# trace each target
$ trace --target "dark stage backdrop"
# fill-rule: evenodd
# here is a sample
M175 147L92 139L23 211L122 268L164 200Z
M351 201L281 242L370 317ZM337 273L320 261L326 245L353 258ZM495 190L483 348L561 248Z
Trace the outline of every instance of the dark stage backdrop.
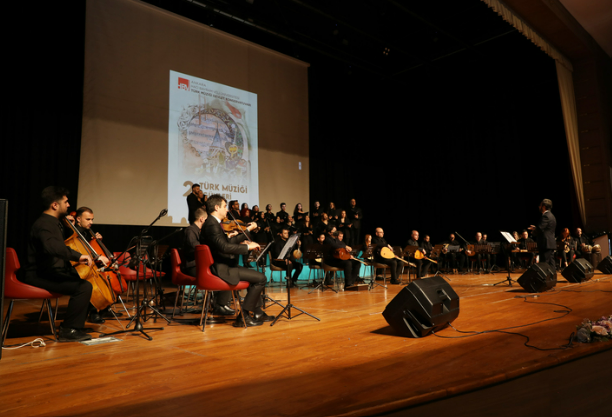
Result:
M334 202L344 208L352 196L365 211L364 232L372 233L375 226L382 225L391 244L404 244L412 228L431 235L434 242L444 239L448 232L456 230L469 240L477 230L490 234L490 240L498 240L496 229L520 229L537 221L537 207L542 198L552 198L559 227L574 227L573 192L553 61L517 33L487 43L479 53L460 53L421 68L406 71L401 82L381 79L326 61L312 62L309 71L310 111L310 201ZM77 202L82 106L84 15L84 2L42 4L34 8L17 3L11 13L19 22L22 33L8 44L13 74L9 86L11 105L2 114L1 198L9 199L10 207L7 245L15 247L23 261L29 227L40 213L39 192L49 184L63 185L72 190L71 201ZM106 225L98 227L109 240L110 250L119 250L140 229ZM159 238L174 228L152 229L152 236ZM34 37L36 42L19 40Z
M488 43L476 53L466 52L405 73L405 80L364 82L365 75L354 69L311 67L310 89L311 105L311 201L320 200L325 206L329 201L346 208L350 198L355 197L365 213L362 233L373 233L376 226L384 227L387 241L395 245L405 245L412 229L431 236L433 242L441 242L454 230L470 241L477 231L488 233L490 242L502 240L498 230L520 230L536 222L539 216L538 205L543 198L552 198L559 227L578 227L573 211L574 197L554 62L517 32ZM327 97L343 97L342 101L322 100L323 91Z

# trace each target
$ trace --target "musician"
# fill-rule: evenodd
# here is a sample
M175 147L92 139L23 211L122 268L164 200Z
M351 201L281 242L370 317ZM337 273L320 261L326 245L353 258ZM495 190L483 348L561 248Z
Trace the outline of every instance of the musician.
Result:
M336 224L336 222L339 217L339 211L336 207L334 202L330 202L328 208L326 212L329 218L329 220Z
M342 260L333 257L331 252L324 255L325 263L334 267L343 269L345 278L345 287L353 286L359 277L359 274L361 263L355 260ZM352 248L341 241L337 239L336 227L330 224L327 228L327 235L324 242L332 247L332 251L336 249L342 248L351 253Z
M258 205L254 205L251 209L251 217L252 221L258 221L260 217L260 210Z
M521 238L518 239L518 247L520 251L519 258L527 262L527 268L533 263L535 256L534 252L525 252L527 249L527 243L531 243L535 242L529 237L527 230L523 230L521 234Z
M432 252L434 247L433 246L429 235L424 235L424 236L423 240L421 244L424 249L425 249L428 254L429 252L429 258L435 260L439 260L439 256L433 256ZM437 264L436 267L438 267Z
M270 227L272 234L272 239L275 239L274 240L279 236L282 231L282 229L285 225L282 220L283 219L279 216L278 215L273 223L271 223Z
M321 206L319 201L315 201L314 204L312 211L311 209L311 214L314 225L316 226L317 224L320 220L323 213L324 212L322 207Z
M532 230L537 242L540 263L544 262L549 264L554 272L556 270L556 263L553 255L556 248L555 234L556 224L556 219L554 215L551 211L552 207L552 201L548 199L543 199L539 206L539 210L541 215L537 225L532 225L528 228Z
M487 265L490 265L490 258L489 253L483 253L479 252L475 254L479 268L483 265L483 261L485 261ZM472 243L473 245L482 246L488 246L484 240L483 242L482 235L479 231L475 235L475 239ZM483 266L483 269L487 270Z
M572 237L568 228L564 228L562 232L557 241L558 247L558 255L561 259L563 267L567 267L574 259L576 250L576 242Z
M102 239L102 235L96 231L94 238L90 232L94 219L93 209L84 206L77 209L75 216L75 227L87 241L92 241L96 239ZM90 308L90 312L88 321L97 324L101 324L105 322L104 318L114 317L110 310L110 306L104 309L103 309L98 312L94 309ZM109 265L110 261L106 256L99 254L98 260L104 265ZM122 312L116 312L115 316L119 317L122 316Z
M298 231L301 235L301 239L304 243L305 247L310 245L314 243L313 232L314 234L313 226L309 215L305 215L303 222L298 222L296 225Z
M271 223L275 222L276 218L275 214L272 211L272 206L271 204L267 204L266 206L265 217L266 220Z
M492 247L491 248L490 257L490 262L489 266L490 270L495 266L497 265L497 257L496 259L497 254L492 251L494 251L494 247L492 242L488 242L488 236L487 234L483 234L482 240L484 245L485 244Z
M315 230L315 234L318 235L321 233L327 233L327 229L330 224L334 224L329 221L329 219L327 213L323 212L321 215L320 219L314 226Z
M352 223L351 219L347 216L347 212L344 210L340 210L340 216L336 223L337 229L344 234L345 239L344 241L348 243L352 241Z
M416 264L416 270L417 280L427 276L429 267L430 267L431 263L428 259L415 259L413 253L410 257L410 262ZM418 241L419 237L419 231L413 230L411 234L411 238L407 242L407 246L416 246L421 253L426 256L429 254L424 248Z
M278 260L279 256L287 241L290 235L289 228L283 226L282 232L271 246L270 249L270 255L272 260L272 264L277 267L282 268L287 271L289 277L291 276L291 282L290 286L295 286L295 285L304 266L293 257L293 253L295 246L290 249L290 254L288 258L282 260ZM298 240L296 244L298 248L301 244L301 242ZM293 275L290 275L293 270Z
M286 203L282 202L280 205L281 210L280 211L276 213L276 217L280 217L283 223L287 223L288 217L289 219L289 214L286 210Z
M294 220L298 223L303 220L307 213L304 213L303 208L301 203L297 203L294 209L293 216Z
M24 274L18 277L23 282L49 291L70 296L65 318L59 328L58 335L61 342L90 340L91 336L83 331L84 326L90 307L90 301L93 287L87 280L81 279L70 261L77 262L90 266L94 263L91 257L80 253L66 246L64 242L64 227L61 220L67 216L69 207L68 198L69 191L63 187L49 186L42 191L41 198L44 210L40 217L33 224L30 233L27 251L27 259Z
M200 184L193 184L191 187L191 193L187 197L187 206L189 210L189 214L186 219L192 224L195 220L195 211L201 207L202 207L202 203L199 198L200 196Z
M592 241L585 235L583 235L581 228L576 228L575 233L575 242L577 247L576 252L576 258L584 258L588 252L585 252L584 247L587 245L592 245Z
M447 263L450 266L454 273L462 273L465 265L466 257L463 252L464 248L464 245L456 239L455 235L451 233L448 240L442 243L446 246L445 247L442 252L441 257L443 256ZM449 251L449 246L459 247L458 251Z
M326 233L322 233L317 236L316 242L321 245L324 245L325 243L326 238L327 234ZM315 258L313 259L309 259L308 262L309 266L314 265L314 266L318 266L322 268L322 264L320 259Z
M394 258L390 259L383 258L380 254L381 249L384 247L388 248L393 252L393 248L387 242L384 238L384 233L383 229L379 227L375 231L375 235L372 239L372 244L376 245L376 249L374 253L374 258L376 263L384 264L389 266L391 277L390 283L396 285L401 283L399 279L403 267L403 263Z
M361 223L363 216L362 209L356 206L356 201L354 198L350 200L350 206L348 212L348 216L352 222L352 243L356 245L360 240Z
M236 285L240 281L247 281L251 284L248 289L242 308L247 326L259 326L265 321L273 321L274 317L266 315L261 308L262 302L261 296L267 280L265 275L257 271L239 267L237 262L236 255L246 254L250 250L259 248L259 244L252 242L245 242L246 236L242 234L228 239L220 224L227 214L227 202L221 195L212 195L207 202L207 210L209 215L204 223L201 234L201 241L210 247L214 263L211 267L211 272L229 284ZM234 324L235 327L242 327L242 319L239 315ZM257 223L250 223L246 229L250 231L257 227Z
M230 210L229 211L230 215L233 216L229 219L231 220L239 220L241 219L241 215L239 209L240 206L238 200L233 200L229 202L228 206Z
M206 212L203 208L198 208L195 213L196 221L184 230L184 238L182 247L184 258L184 262L181 268L182 272L190 276L197 277L197 271L195 257L195 247L200 244L201 230L208 216ZM231 291L215 291L213 301L213 314L222 315L234 315L235 311L227 306L231 296ZM234 236L238 232L232 232Z

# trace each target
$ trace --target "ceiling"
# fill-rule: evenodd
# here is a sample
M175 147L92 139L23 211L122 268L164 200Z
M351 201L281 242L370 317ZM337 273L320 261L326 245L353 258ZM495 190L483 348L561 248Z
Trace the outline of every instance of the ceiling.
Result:
M342 67L347 71L361 70L387 78L401 80L408 71L440 67L452 63L487 59L492 49L509 38L516 37L518 32L479 0L400 1L396 0L143 0L148 3L315 65L323 63ZM610 55L612 0L585 1L581 0L561 0Z

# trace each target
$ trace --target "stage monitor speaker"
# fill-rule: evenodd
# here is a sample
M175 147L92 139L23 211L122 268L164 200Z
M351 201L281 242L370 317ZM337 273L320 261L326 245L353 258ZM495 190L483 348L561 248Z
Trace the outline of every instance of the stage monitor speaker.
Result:
M607 274L612 274L612 256L608 256L605 258L598 264L596 269L600 270L602 273Z
M5 275L6 249L7 222L8 210L8 200L0 199L0 328L4 323L4 307L3 303L4 297ZM0 347L0 360L2 357L2 350Z
M589 280L593 277L594 273L594 269L591 263L585 259L581 258L577 258L567 267L563 270L562 275L568 282L579 283L584 281Z
M546 291L556 286L557 280L556 273L548 263L538 263L530 266L530 267L518 280L519 285L528 292L537 293Z
M414 281L402 289L383 311L383 316L392 328L402 336L417 338L426 336L432 332L443 328L456 319L459 314L459 297L448 283L441 277L433 277Z

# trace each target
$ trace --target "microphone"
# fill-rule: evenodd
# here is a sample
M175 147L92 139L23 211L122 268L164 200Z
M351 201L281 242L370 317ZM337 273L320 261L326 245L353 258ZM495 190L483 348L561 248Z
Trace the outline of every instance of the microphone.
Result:
M161 218L162 217L166 216L168 212L168 210L167 209L163 209L160 213L159 217Z

